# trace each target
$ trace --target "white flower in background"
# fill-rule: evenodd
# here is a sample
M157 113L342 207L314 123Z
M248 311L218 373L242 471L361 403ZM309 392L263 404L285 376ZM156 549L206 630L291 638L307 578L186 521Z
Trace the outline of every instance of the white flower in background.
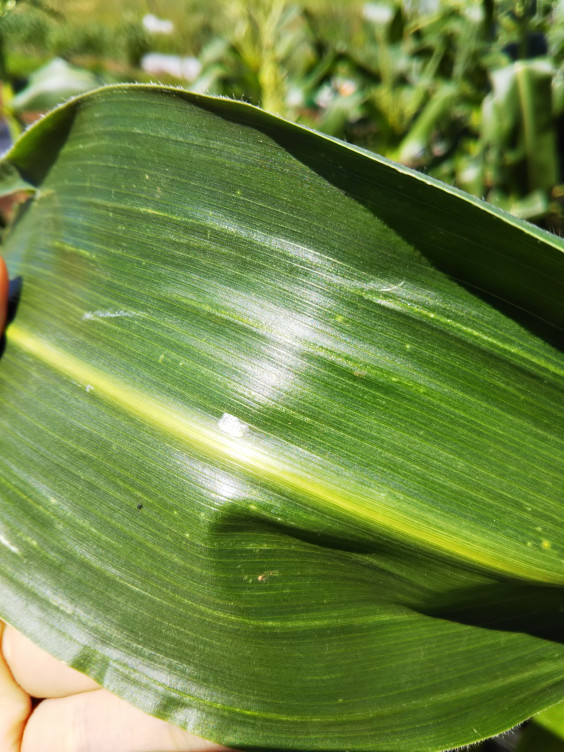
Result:
M375 24L384 26L391 22L395 10L389 5L385 3L371 2L363 4L362 15L364 19Z
M194 57L181 57L176 55L159 53L148 53L142 57L141 64L142 69L151 75L158 76L162 74L166 74L189 81L193 81L197 78L201 71L202 65L198 59Z
M326 83L319 89L315 97L315 104L322 109L326 109L331 103L335 95L335 91L330 83Z
M165 34L171 34L174 29L174 25L172 21L163 19L160 19L152 14L146 14L143 19L143 26L148 33Z

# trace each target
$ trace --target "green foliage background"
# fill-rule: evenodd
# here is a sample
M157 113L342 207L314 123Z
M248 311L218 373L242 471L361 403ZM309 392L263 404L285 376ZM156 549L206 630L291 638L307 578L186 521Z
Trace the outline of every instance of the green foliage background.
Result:
M194 91L238 98L429 173L561 235L564 228L564 2L541 0L437 0L332 3L324 0L294 3L283 0L210 0L123 0L118 4L96 0L10 1L0 22L4 78L20 89L28 75L56 56L95 73L101 82L152 81L180 84ZM141 69L142 56L151 51L197 58L202 68L195 80L183 81L166 74L148 74ZM172 21L174 28L171 34L149 33L141 22L147 13Z

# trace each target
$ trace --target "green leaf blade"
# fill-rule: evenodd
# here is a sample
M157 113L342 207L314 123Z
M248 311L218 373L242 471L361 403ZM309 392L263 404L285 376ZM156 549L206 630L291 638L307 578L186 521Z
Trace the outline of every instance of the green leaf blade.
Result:
M74 101L28 132L7 158L37 186L36 197L12 229L5 246L10 273L23 276L23 296L0 363L3 541L2 614L51 650L147 710L225 744L295 749L439 749L478 739L507 727L562 697L562 646L556 637L557 603L564 576L562 525L562 355L551 343L559 323L548 316L563 257L559 242L394 167L241 105L148 87L111 87ZM530 268L534 295L513 318L444 273L483 274L485 288L516 308L523 274L519 264L503 268L502 294L478 255L461 261L448 236L471 248L490 226L508 239L495 252L510 258L513 233ZM414 230L426 225L431 203L479 218L458 227L433 208L436 233L413 244ZM49 138L60 139L59 152L34 170L33 156ZM411 207L401 231L394 222L390 191ZM52 626L41 632L22 604L23 592ZM510 708L492 714L491 707L510 694ZM324 152L339 159L318 168ZM542 295L538 280L553 280ZM370 171L382 182L366 185Z

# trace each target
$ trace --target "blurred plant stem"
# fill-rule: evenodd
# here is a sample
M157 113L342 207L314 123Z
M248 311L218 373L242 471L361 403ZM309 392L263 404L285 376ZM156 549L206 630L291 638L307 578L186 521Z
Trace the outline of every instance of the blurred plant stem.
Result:
M253 0L249 3L242 0L238 0L230 5L230 15L234 23L235 37L234 41L249 66L256 71L260 89L261 107L276 114L284 115L286 110L285 101L286 88L284 73L278 53L279 26L286 8L286 0Z

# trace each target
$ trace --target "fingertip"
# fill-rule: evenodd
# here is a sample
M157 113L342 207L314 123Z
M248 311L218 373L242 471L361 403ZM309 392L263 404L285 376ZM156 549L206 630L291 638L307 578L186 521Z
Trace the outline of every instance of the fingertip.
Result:
M63 749L74 750L90 749L99 752L204 752L233 752L226 748L205 741L187 732L171 727L168 723L146 714L104 689L63 698L47 699L40 703L33 712L24 732L21 752L59 752Z
M2 645L5 660L16 682L30 695L37 698L49 698L62 697L98 689L99 685L94 680L62 663L10 626L7 626L2 637Z
M15 681L0 649L0 749L4 752L18 752L24 732L25 723L31 711L31 700L29 696ZM5 625L0 620L0 639L4 630Z
M3 333L6 324L9 294L9 280L8 271L4 259L0 256L0 337Z

